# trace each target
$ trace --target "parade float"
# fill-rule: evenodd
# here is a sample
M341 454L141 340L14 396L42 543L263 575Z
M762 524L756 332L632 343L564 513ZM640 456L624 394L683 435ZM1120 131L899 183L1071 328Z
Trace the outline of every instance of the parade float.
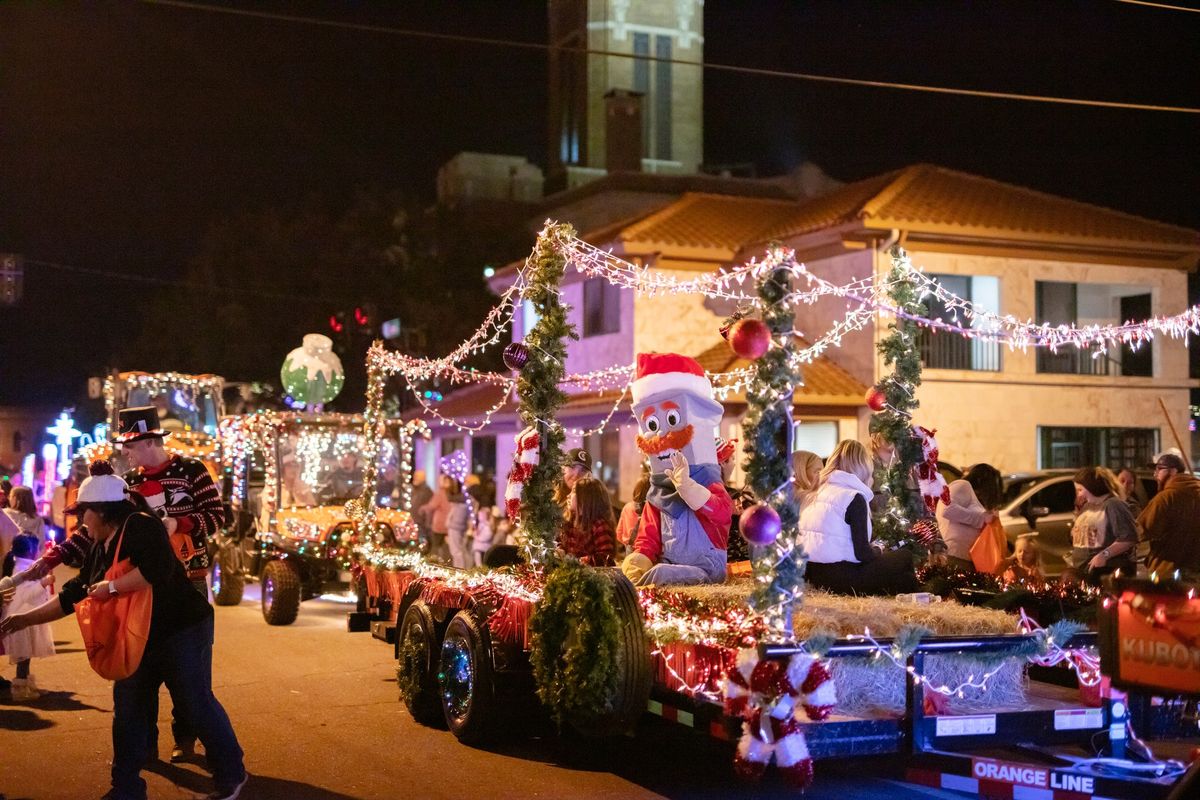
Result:
M445 726L466 744L514 734L513 722L536 708L558 724L592 735L630 732L646 711L731 743L736 772L754 780L771 766L800 789L812 783L814 758L902 754L908 781L993 797L1158 798L1190 796L1182 762L1157 759L1135 734L1196 735L1185 715L1200 688L1194 589L1165 581L1154 584L1155 602L1133 589L1005 586L1060 612L1050 618L969 606L929 595L859 598L806 589L791 471L792 391L805 364L844 335L883 317L892 321L879 349L893 372L871 391L872 429L892 454L881 466L889 497L875 517L878 539L890 547L936 547L928 499L940 496L932 434L912 422L917 364L911 335L918 324L961 335L987 335L1014 346L1070 346L1128 334L1094 329L1085 337L999 318L994 326L970 329L921 315L923 293L968 307L917 271L897 247L890 274L839 287L810 274L784 249L774 249L760 262L688 281L653 274L579 241L569 227L548 223L518 279L472 338L441 359L417 359L376 346L370 351L364 453L380 446L382 395L387 376L400 372L413 383L436 375L453 383L491 382L519 396L523 424L505 497L522 543L520 564L465 572L429 563L411 549L379 547L371 536L356 550L377 632L394 642L400 698L417 722ZM563 513L553 499L565 433L554 416L573 386L617 388L638 413L639 447L654 465L659 486L676 489L647 520L668 532L663 545L620 569L588 567L555 548ZM643 361L576 376L565 373L566 339L574 336L557 288L567 267L639 292L691 292L734 299L744 305L722 331L737 353L754 361L750 369L716 375L699 374L680 356L664 371ZM737 384L749 398L743 464L758 503L742 512L740 529L752 552L749 570L728 570L703 538L695 548L677 549L684 527L717 545L728 523L719 484L710 482L712 415L705 406ZM1158 644L1132 645L1110 624L1102 662L1095 632L1068 617L1091 608L1174 639L1167 652L1177 662L1170 681L1140 682L1129 674L1140 653L1153 661ZM530 303L539 320L522 341L507 345L504 361L516 375L466 370L464 358L499 341L515 307ZM847 314L803 351L795 347L793 308L824 294L847 298ZM369 475L355 519L368 529L379 522ZM1195 314L1185 320L1155 320L1157 332L1196 332Z

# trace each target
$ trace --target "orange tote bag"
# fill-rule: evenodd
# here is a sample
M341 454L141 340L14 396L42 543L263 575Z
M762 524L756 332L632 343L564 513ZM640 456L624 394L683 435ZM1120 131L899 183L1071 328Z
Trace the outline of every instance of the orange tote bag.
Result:
M128 677L136 671L142 659L150 630L153 598L152 589L148 588L121 594L101 600L89 597L76 604L75 611L90 664L96 673L107 680L120 680ZM119 560L124 531L124 525L115 548L113 565L105 573L106 580L111 581L131 572L134 568L129 559Z
M1003 527L998 520L994 520L983 527L975 542L970 549L971 558L976 570L986 574L993 574L999 565L1007 556L1007 540Z

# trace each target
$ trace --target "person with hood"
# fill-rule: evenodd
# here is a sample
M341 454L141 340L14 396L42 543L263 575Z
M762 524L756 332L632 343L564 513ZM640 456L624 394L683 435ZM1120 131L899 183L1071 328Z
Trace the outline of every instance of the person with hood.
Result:
M966 571L976 571L970 552L985 525L990 524L997 516L985 508L976 497L973 487L967 480L959 479L949 483L950 503L938 502L936 515L939 531L947 549L946 556L950 565Z
M865 446L854 440L843 440L837 444L820 473L818 486L810 501L801 509L798 524L800 537L809 559L805 575L812 586L837 593L868 595L888 595L918 591L918 584L913 571L913 551L905 549L882 552L871 546L872 530L869 504L874 494L870 486L872 479L872 460Z

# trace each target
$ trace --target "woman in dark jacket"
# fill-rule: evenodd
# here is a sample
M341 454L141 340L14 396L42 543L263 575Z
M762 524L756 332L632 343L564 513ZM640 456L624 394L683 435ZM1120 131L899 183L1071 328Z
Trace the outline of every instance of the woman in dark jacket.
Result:
M147 719L155 707L161 684L170 685L174 699L186 705L186 712L205 748L216 786L209 800L234 800L247 781L240 747L226 713L212 692L211 662L213 635L213 613L205 598L195 591L170 546L161 520L138 509L125 481L114 475L106 463L93 465L93 475L81 484L76 505L68 511L79 515L95 540L84 560L79 575L64 584L59 595L36 609L6 618L0 628L3 635L32 625L50 622L72 613L76 604L88 597L101 602L113 596L138 591L153 591L151 624L144 654L135 674L114 683L112 789L103 797L110 800L144 800L147 786L139 774L148 757ZM128 560L134 569L109 582L104 576L113 563Z

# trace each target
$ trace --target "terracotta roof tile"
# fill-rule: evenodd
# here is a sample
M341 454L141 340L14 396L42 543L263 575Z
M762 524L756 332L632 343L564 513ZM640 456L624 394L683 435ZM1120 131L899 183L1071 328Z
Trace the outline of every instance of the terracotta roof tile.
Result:
M758 242L798 235L861 218L865 227L905 229L916 232L1099 243L1133 243L1178 246L1200 250L1200 232L970 174L931 165L921 164L845 186L798 207L792 215L758 238Z
M826 356L820 356L811 363L802 367L801 372L804 385L795 389L796 402L864 405L867 387ZM738 357L725 342L719 342L702 353L695 358L707 372L729 372L749 366L752 362Z
M795 201L691 193L624 230L620 237L624 241L674 246L722 248L734 251L792 213L796 207Z

